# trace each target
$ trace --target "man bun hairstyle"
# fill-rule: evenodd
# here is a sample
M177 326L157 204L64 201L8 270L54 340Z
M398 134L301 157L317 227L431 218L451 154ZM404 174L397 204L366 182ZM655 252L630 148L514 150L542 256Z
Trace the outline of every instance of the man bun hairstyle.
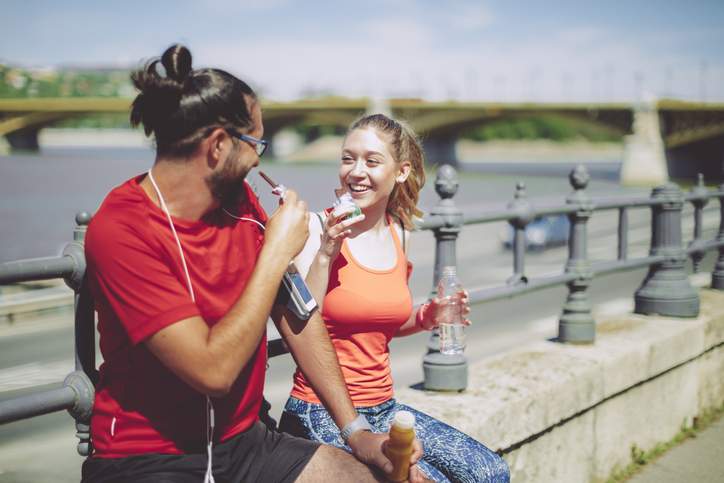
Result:
M387 117L383 114L374 114L364 116L353 123L348 132L358 129L373 129L387 137L391 152L396 162L409 161L411 166L409 174L404 182L395 184L387 205L387 213L397 219L406 230L412 230L414 226L414 218L420 218L424 214L417 206L420 192L425 183L424 160L424 153L419 138L407 123Z
M185 47L177 44L168 48L161 56L161 62L165 69L167 77L172 79L180 83L184 82L192 70L192 59L190 51Z
M244 82L229 73L219 69L193 69L191 52L184 46L177 44L168 48L160 58L153 59L131 74L131 80L139 93L131 105L130 120L132 126L142 125L146 136L154 136L158 156L171 156L184 157L190 155L213 129L220 128L234 132L247 132L254 128L250 109L258 99L253 90Z

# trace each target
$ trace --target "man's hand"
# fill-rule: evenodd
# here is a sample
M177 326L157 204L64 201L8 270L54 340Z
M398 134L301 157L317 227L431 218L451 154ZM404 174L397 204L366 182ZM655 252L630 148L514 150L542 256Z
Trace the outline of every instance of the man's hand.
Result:
M356 458L366 464L374 466L382 470L385 475L389 475L392 471L393 467L392 463L387 457L384 452L389 436L388 434L373 433L368 431L357 431L350 436L347 442ZM413 443L413 450L410 461L412 466L410 467L409 480L410 483L421 483L428 481L416 465L423 453L422 445L416 437Z
M273 246L279 250L280 254L292 259L301 251L308 237L308 222L309 216L306 203L298 198L297 194L292 190L287 190L284 199L280 206L268 220L265 233L265 244Z

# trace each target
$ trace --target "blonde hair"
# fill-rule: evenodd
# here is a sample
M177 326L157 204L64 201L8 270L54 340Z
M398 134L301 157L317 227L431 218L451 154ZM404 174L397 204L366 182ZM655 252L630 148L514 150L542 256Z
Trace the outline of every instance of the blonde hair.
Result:
M421 217L423 213L417 206L420 192L425 183L424 160L424 153L419 139L412 129L404 122L392 119L382 114L375 114L362 117L353 123L348 131L370 128L387 135L392 154L396 162L409 161L411 166L409 174L405 181L401 183L396 183L388 202L386 211L398 220L404 229L411 231L414 227L414 217Z

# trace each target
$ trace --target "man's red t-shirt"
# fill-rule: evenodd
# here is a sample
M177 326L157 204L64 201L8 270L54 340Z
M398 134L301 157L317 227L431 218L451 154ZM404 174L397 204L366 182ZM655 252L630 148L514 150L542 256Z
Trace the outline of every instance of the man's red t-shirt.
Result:
M142 175L126 182L109 193L89 225L85 241L89 282L98 315L100 346L103 357L91 423L91 434L95 457L114 458L143 453L178 454L203 451L206 443L206 399L166 368L143 344L148 337L173 323L199 315L211 326L221 319L241 295L253 271L263 240L263 230L256 223L236 220L218 209L198 221L173 219L184 253L196 300L191 300L179 251L165 213L153 203L139 185ZM256 351L226 396L212 399L215 411L215 441L224 441L249 428L257 419L262 398L266 359L266 338L262 337ZM238 209L238 216L252 218L264 223L267 217L251 189L246 183L246 194Z

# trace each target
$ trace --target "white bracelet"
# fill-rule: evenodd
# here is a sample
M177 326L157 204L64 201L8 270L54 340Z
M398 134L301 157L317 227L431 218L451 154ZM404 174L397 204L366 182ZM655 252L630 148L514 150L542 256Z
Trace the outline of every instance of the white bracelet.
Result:
M373 428L367 420L365 416L360 413L356 418L345 426L341 431L341 436L343 440L347 443L348 439L356 432L361 430L373 432Z

